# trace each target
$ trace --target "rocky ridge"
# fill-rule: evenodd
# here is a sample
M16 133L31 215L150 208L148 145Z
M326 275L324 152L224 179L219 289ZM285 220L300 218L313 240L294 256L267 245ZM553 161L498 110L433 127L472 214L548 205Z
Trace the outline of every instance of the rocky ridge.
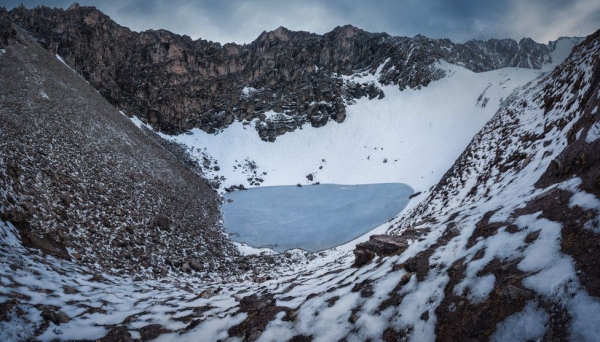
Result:
M0 15L7 15L18 25L26 30L51 53L59 55L109 101L130 116L137 116L157 130L170 134L178 134L197 127L211 134L225 128L236 120L254 124L262 140L273 141L278 136L309 123L314 127L323 126L330 121L343 122L347 106L360 97L381 98L386 94L373 83L361 83L343 77L361 72L374 74L379 67L379 80L383 85L394 84L401 89L422 87L444 76L444 72L436 67L437 61L444 60L477 72L506 67L540 68L551 60L550 52L555 44L543 45L526 38L518 42L510 39L479 41L456 44L447 39L431 39L423 36L407 37L393 37L384 33L369 33L349 25L337 28L323 35L291 31L281 27L271 32L264 32L251 44L220 44L200 39L195 41L188 37L161 30L137 33L119 25L93 7L85 7L74 4L66 10L47 7L0 9Z

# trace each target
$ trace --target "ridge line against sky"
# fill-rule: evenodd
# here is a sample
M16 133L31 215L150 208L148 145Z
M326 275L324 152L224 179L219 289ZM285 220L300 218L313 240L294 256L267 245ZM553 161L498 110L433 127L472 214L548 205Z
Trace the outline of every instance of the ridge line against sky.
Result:
M165 29L175 33L222 43L234 42L239 44L252 42L264 31L271 31L280 26L296 31L305 31L323 34L338 26L349 24L370 32L385 32L393 36L412 36L420 34L433 38L447 38L459 43L471 39L507 38L518 40L527 36L542 44L563 36L587 36L600 28L600 0L509 0L488 1L474 0L437 0L433 1L405 0L382 0L378 1L350 0L290 0L286 1L272 0L243 1L239 0L172 0L168 1L150 0L79 0L80 5L96 7L121 25L136 31L152 29ZM51 7L68 8L74 0L1 0L0 5L10 9L23 4L27 9L40 5Z

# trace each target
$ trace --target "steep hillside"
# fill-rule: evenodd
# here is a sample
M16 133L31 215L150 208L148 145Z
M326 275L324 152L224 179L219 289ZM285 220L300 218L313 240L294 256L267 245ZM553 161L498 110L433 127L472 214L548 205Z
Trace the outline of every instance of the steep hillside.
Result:
M26 244L36 247L66 259L74 259L93 268L125 275L164 274L178 270L190 263L211 269L219 266L213 262L230 255L236 255L236 251L221 232L219 198L206 181L159 143L161 139L144 133L108 103L78 75L41 47L4 17L0 22L4 38L0 46L0 214L3 220L11 222L18 228Z
M378 80L384 85L393 85L401 89L422 87L445 76L445 71L435 65L442 59L477 72L487 71L505 67L540 68L551 61L552 47L526 39L517 42L510 39L468 42L464 44L455 44L446 39L392 37L384 33L369 33L352 26L339 27L322 36L303 32L293 32L281 27L272 32L265 32L249 45L220 44L177 35L163 30L137 33L120 26L95 8L74 4L66 10L41 7L29 10L21 6L8 12L13 21L26 30L51 52L59 55L114 105L124 110L127 115L139 117L157 130L169 134L181 133L196 127L212 134L237 121L260 120L254 125L262 140L273 141L277 136L296 129L306 123L318 128L330 121L344 122L347 104L362 97L381 98L387 94L373 82L344 82L342 77L361 71L373 72L387 60ZM278 120L265 115L270 111L287 114L286 120Z
M437 340L475 339L520 340L561 340L594 341L600 336L598 316L600 312L598 258L600 201L598 124L598 107L600 103L600 32L596 32L574 50L570 57L549 75L512 96L509 101L475 138L425 202L413 211L406 214L389 231L390 235L410 233L416 228L423 232L422 240L414 243L400 258L407 265L415 264L417 281L414 294L427 288L432 302L422 301L418 306L434 318L435 328L426 322L418 323L436 335ZM419 334L416 325L413 334Z

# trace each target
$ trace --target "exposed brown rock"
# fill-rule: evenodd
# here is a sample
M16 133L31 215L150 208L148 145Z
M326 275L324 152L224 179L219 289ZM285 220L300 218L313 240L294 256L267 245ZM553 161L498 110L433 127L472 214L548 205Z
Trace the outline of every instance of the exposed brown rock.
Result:
M286 307L280 307L276 306L276 302L272 294L265 294L261 296L256 294L244 297L240 301L240 307L239 312L244 312L248 313L247 318L240 324L229 329L228 332L230 336L236 336L241 337L246 341L254 341L258 339L267 325L275 316L278 312L285 311L287 316L292 310Z
M47 253L66 259L70 258L68 252L63 244L59 242L54 240L51 236L47 234L42 238L38 237L37 235L32 232L30 232L27 236L22 239L23 244L30 247L37 248Z
M595 210L586 210L577 206L570 207L571 192L555 189L533 200L517 214L524 214L542 211L542 216L562 224L561 252L573 257L577 269L582 271L578 278L592 296L600 297L600 234L590 229L586 229L585 225L600 227L600 214ZM579 120L575 122L570 132L582 132L577 140L575 134L569 134L569 144L563 151L549 166L541 178L537 181L536 186L542 189L575 177L582 179L579 189L600 198L600 139L590 143L585 142L587 134L593 125L600 122L599 114L594 112L600 103L598 96L600 92L600 66L597 62L594 66L589 88L578 100L583 112ZM600 31L587 38L586 43L592 43L600 37ZM554 107L557 99L549 97L546 102L547 107ZM577 75L572 75L575 80Z
M376 255L382 257L400 254L409 246L409 240L414 239L421 234L413 232L405 232L404 234L399 236L395 235L372 235L369 240L369 241L357 244L353 252L355 256L354 266L359 267L363 266L370 262Z
M79 292L78 290L71 286L69 286L67 285L63 287L63 292L66 294L75 294Z
M162 334L169 332L169 330L165 328L158 324L150 324L139 329L142 341L148 341L152 340L156 338Z
M436 339L440 341L477 341L488 340L496 329L496 325L511 315L522 310L529 299L533 298L532 292L524 288L521 283L525 274L516 267L517 261L506 265L496 260L489 264L481 273L482 275L491 272L495 275L496 281L493 290L490 294L488 299L481 303L472 303L463 296L458 296L453 293L454 286L463 279L466 266L463 258L450 267L454 272L449 272L450 280L445 288L444 301L434 310L438 321L436 328Z
M62 311L55 309L49 308L44 310L43 310L40 315L44 320L49 321L50 321L56 325L60 325L62 323L67 323L72 319Z
M5 301L7 302L0 303L0 322L4 321L8 321L10 318L9 314L10 312L13 308L14 304L12 301Z
M168 216L164 214L160 214L154 217L152 224L153 226L165 231L166 231L170 230L170 220Z
M121 327L117 327L113 329L110 330L107 335L106 335L102 338L95 341L96 342L132 342L136 341L132 338L128 328L123 326Z

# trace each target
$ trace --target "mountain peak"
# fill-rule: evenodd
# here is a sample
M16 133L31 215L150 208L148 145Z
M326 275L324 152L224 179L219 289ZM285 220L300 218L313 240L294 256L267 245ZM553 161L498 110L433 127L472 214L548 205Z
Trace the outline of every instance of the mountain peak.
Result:
M288 41L290 40L292 35L294 32L288 29L283 26L279 26L279 27L272 31L263 31L256 40L259 41L271 40Z
M79 3L77 2L74 3L67 8L67 11L73 10L77 9L81 7Z
M331 32L333 34L338 37L350 38L360 33L366 32L361 29L352 25L348 24L347 24L343 26L338 26L334 28Z
M282 41L287 41L290 39L290 35L292 32L288 29L282 26L279 26L278 28L271 32L273 37L274 37Z

